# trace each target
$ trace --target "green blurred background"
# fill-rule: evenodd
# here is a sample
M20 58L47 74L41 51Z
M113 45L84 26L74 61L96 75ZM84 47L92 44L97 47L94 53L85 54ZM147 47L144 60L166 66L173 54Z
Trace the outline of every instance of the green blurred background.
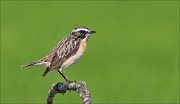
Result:
M160 103L164 104L179 103L179 57L178 53L179 43L179 1L152 1L37 1L1 1L1 99L1 103L46 103L47 93L51 84L57 82L64 81L56 71L49 73L45 78L41 77L42 73L46 69L42 66L38 67L31 67L27 69L21 69L20 65L29 63L34 60L39 59L47 54L58 41L70 32L75 26L87 26L97 31L97 33L89 38L87 50L79 62L70 67L64 71L71 80L82 80L86 82L92 96L93 103L153 103L155 104ZM64 96L59 94L55 96L54 103L81 103L79 96L76 92L67 92Z

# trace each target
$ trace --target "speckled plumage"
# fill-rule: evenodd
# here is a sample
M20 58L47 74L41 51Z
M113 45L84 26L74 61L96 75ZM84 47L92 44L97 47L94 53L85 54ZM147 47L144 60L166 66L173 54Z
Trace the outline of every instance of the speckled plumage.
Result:
M80 58L83 54L86 48L86 43L88 39L90 34L94 33L96 32L89 29L86 27L78 27L74 29L73 29L71 33L67 36L65 37L52 49L48 55L41 59L37 61L33 62L30 64L22 66L23 67L25 67L35 65L45 65L47 68L43 74L44 77L49 71L56 69L54 70L59 70L61 71L66 68L68 67L80 59Z

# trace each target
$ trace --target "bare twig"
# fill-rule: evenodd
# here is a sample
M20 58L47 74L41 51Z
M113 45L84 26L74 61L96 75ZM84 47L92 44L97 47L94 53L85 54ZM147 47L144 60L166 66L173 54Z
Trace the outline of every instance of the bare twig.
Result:
M52 84L50 89L49 90L47 102L47 104L53 104L53 99L56 93L60 93L65 94L67 90L71 90L75 91L79 93L82 100L82 103L85 104L91 104L91 99L90 92L87 90L85 82L81 81L77 82L66 82L62 83L60 82L56 84Z

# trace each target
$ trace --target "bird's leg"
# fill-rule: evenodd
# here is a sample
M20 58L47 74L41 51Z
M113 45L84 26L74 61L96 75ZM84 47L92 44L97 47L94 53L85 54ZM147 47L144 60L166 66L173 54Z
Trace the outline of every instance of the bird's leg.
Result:
M57 70L65 80L65 81L69 82L69 80L62 71L58 70Z
M59 70L57 70L65 80L65 81L69 83L73 82L77 82L75 81L73 81L69 80L63 72Z

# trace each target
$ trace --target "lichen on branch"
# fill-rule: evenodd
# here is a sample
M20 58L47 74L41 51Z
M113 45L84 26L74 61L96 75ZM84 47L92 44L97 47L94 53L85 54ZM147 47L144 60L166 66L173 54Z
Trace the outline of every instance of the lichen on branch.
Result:
M90 92L87 90L86 83L82 81L77 82L73 81L71 82L62 82L64 83L60 82L55 84L52 84L49 90L48 95L47 104L53 104L53 99L57 93L65 94L67 90L74 91L78 92L82 100L82 103L85 104L91 104L91 99Z

